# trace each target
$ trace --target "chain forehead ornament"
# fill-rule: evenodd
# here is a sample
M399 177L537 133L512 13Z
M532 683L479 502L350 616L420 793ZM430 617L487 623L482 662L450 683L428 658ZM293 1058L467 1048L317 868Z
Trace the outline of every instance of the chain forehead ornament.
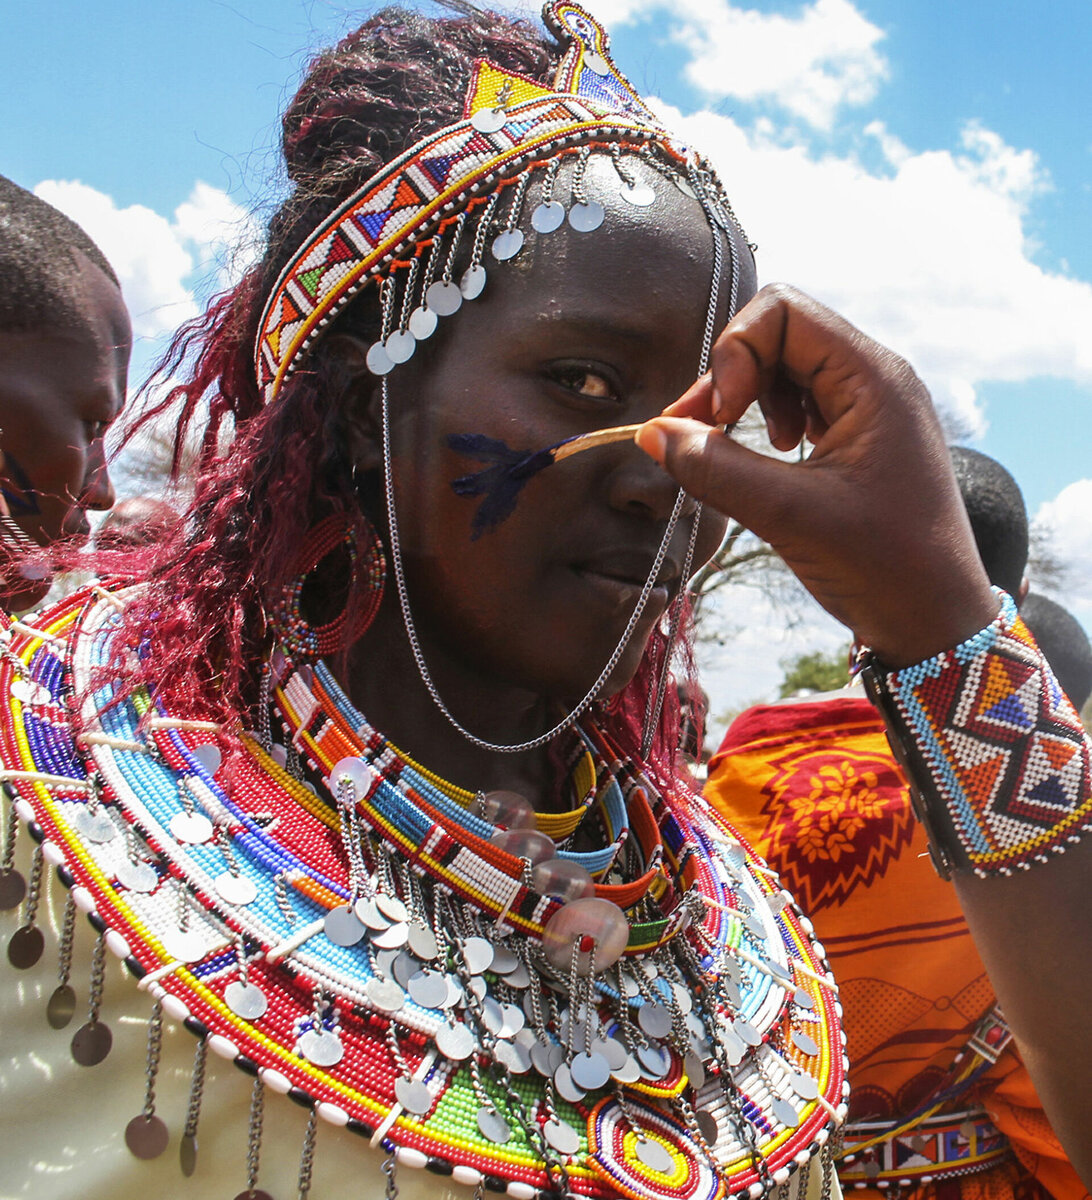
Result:
M610 58L608 34L584 9L567 0L553 0L544 8L543 20L566 47L551 89L483 60L476 62L462 119L427 136L381 170L328 217L295 252L273 287L261 319L255 350L258 381L265 402L272 401L331 319L370 282L388 276L391 265L447 228L479 198L483 206L507 184L516 184L517 199L522 202L520 180L530 168L569 153L580 155L592 146L654 148L663 166L676 169L683 189L698 160L689 149L666 132ZM427 288L438 288L432 314L447 315L458 307L450 278L430 279L438 264L431 262L424 272L421 309L428 314ZM577 203L569 219L575 228L594 228L596 204ZM500 262L517 251L522 239L509 236L493 254ZM649 202L623 173L632 203ZM579 165L574 197L582 202L582 170ZM460 231L456 229L447 258L449 269ZM401 324L394 331L399 347L407 342ZM462 298L472 298L464 282ZM513 234L513 217L505 233ZM390 365L402 360L395 352Z

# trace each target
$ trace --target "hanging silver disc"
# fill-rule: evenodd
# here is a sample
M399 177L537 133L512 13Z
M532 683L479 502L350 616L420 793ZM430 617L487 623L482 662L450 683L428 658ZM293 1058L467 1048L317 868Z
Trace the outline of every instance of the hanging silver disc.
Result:
M422 1081L401 1076L394 1084L394 1090L397 1099L404 1109L416 1115L426 1115L432 1106L433 1098L428 1086Z
M386 954L393 954L393 960L387 973L405 990L408 986L409 981L421 968L420 961L407 949L396 951L380 952Z
M523 963L519 963L514 970L505 975L504 982L511 988L518 990L522 990L528 988L532 982L530 974L526 967Z
M436 958L439 948L434 934L428 927L418 922L414 922L409 925L408 943L409 949L420 959L427 961Z
M234 1200L272 1200L270 1194L260 1189L250 1190L248 1189L237 1196Z
M124 1135L127 1148L137 1158L146 1160L158 1157L167 1147L169 1140L169 1134L166 1124L156 1115L148 1116L142 1113L135 1117L127 1124Z
M639 207L648 207L655 201L656 195L655 191L651 185L644 181L636 181L632 184L623 185L620 189L620 196L630 204Z
M592 51L586 51L583 56L582 63L591 71L595 74L601 76L609 75L611 70L610 65L605 58L596 52Z
M549 1145L560 1154L567 1156L575 1155L578 1151L580 1146L580 1137L571 1125L555 1117L545 1123L542 1128L542 1134Z
M248 982L244 984L241 980L235 980L225 987L224 998L226 1003L236 1015L245 1020L252 1021L260 1019L268 1009L268 999L262 990L257 986Z
M762 1044L762 1039L761 1035L750 1022L743 1019L737 1019L733 1024L732 1029L747 1046L756 1047Z
M335 1032L323 1030L319 1031L309 1030L299 1037L299 1048L305 1057L315 1065L322 1067L335 1066L344 1056L344 1046L339 1036Z
M673 178L674 183L683 193L691 198L696 199L696 193L693 187L685 176L679 175L675 175Z
M169 827L171 834L177 841L190 844L204 844L212 838L214 830L212 822L203 813L182 811L175 814L170 820Z
M371 935L371 942L374 947L381 949L399 949L407 944L409 933L409 925L404 922L397 922L380 932L376 932Z
M523 232L519 229L513 228L500 233L492 242L491 251L495 259L499 261L507 261L515 257L523 247L525 239Z
M771 1103L771 1111L776 1119L790 1129L796 1128L799 1124L799 1115L795 1107L783 1097L776 1096Z
M799 1097L806 1100L813 1100L819 1095L819 1089L817 1081L810 1075L804 1072L797 1071L790 1073L789 1080L790 1085Z
M364 990L370 1002L378 1009L385 1012L392 1013L399 1011L405 1005L406 995L402 988L395 981L388 979L372 978L365 986Z
M494 952L492 945L482 937L471 937L464 942L462 950L464 961L471 975L480 975L493 966Z
M612 1077L620 1083L629 1084L637 1082L642 1076L641 1068L635 1057L627 1053L625 1061L620 1067L611 1069Z
M478 298L484 289L487 279L487 272L483 266L479 264L469 267L460 280L460 292L465 300L472 300Z
M667 1070L670 1064L670 1057L667 1051L661 1047L649 1044L638 1047L636 1054L637 1059L642 1070L650 1072L652 1078L661 1078Z
M482 1011L481 1020L486 1029L495 1036L499 1036L504 1024L504 1013L500 1003L493 997L487 994L481 1003Z
M685 1017L691 1013L693 1006L693 1000L689 991L682 985L678 983L672 983L670 987L676 1003Z
M590 232L599 228L602 224L605 217L604 207L596 201L591 201L581 204L575 204L569 212L568 219L570 226L578 232Z
M82 1066L93 1066L102 1062L108 1055L112 1046L112 1035L108 1026L100 1021L94 1020L86 1023L77 1030L70 1043L71 1054L76 1063Z
M57 987L51 995L47 1004L46 1016L48 1024L54 1029L60 1029L66 1027L70 1022L74 1014L76 1005L76 995L74 990L69 984L62 984Z
M492 947L492 961L489 969L500 975L508 975L521 965L518 956L506 946L501 945Z
M561 226L565 219L566 211L561 203L555 200L539 204L532 213L531 222L533 228L538 232L544 234L554 232Z
M412 1000L422 1008L431 1009L440 1009L448 995L446 976L441 972L426 970L418 972L409 979L407 989Z
M794 1029L792 1035L792 1041L803 1053L809 1056L816 1056L819 1052L818 1045L811 1036L798 1029Z
M536 1042L531 1048L532 1064L537 1072L544 1077L550 1077L564 1061L565 1055L563 1047L556 1043L544 1044L540 1041Z
M192 930L172 929L164 932L160 939L168 955L173 958L185 963L195 963L205 956L205 946L202 938Z
M383 342L377 341L371 345L366 355L366 365L371 373L378 376L387 375L393 368L394 364L387 352Z
M393 922L382 913L378 906L374 897L359 897L353 906L353 910L358 920L372 932L381 932L387 930Z
M436 313L425 307L417 307L411 315L408 324L409 330L419 342L426 340L435 332L438 323Z
M225 902L237 906L247 906L256 899L258 894L256 885L249 878L226 871L217 876L214 882L217 891Z
M725 1027L718 1032L718 1039L724 1050L730 1066L737 1066L743 1059L746 1053L746 1046L736 1033L731 1028Z
M669 1151L659 1142L650 1138L643 1137L639 1133L634 1151L637 1157L645 1167L652 1171L665 1175L673 1172L675 1168L675 1163Z
M696 1053L690 1052L684 1058L683 1067L692 1088L699 1089L704 1085L706 1074L702 1060Z
M797 987L793 997L793 1002L798 1006L809 1011L814 1009L815 1005L815 1001L810 993L802 987Z
M44 935L37 926L25 925L15 931L9 940L7 950L9 962L17 969L24 970L33 967L41 958L44 948Z
M639 1009L637 1015L639 1025L648 1036L656 1038L665 1038L670 1034L672 1026L672 1016L670 1010L664 1005L646 1002Z
M202 743L192 749L191 754L205 769L210 774L215 774L219 769L222 763L222 753L214 743Z
M0 910L7 911L18 907L23 901L26 891L26 882L21 873L16 870L10 870L0 871Z
M149 862L134 862L130 861L121 864L117 869L116 874L117 881L130 891L145 894L153 892L159 884L159 876Z
M620 977L622 994L628 999L635 998L640 992L640 988L636 980L630 973L623 971Z
M628 1052L624 1044L618 1039L614 1037L601 1037L593 1039L592 1046L593 1051L602 1055L606 1058L609 1069L613 1071L622 1067L628 1057Z
M529 1050L521 1044L513 1041L499 1039L494 1045L494 1058L513 1074L522 1075L532 1068L532 1058Z
M409 911L405 903L396 895L380 892L375 895L374 899L376 907L380 913L393 923L407 922L409 918Z
M198 1148L196 1135L190 1134L183 1134L180 1144L179 1151L180 1170L185 1177L191 1177L196 1169Z
M494 133L503 128L507 118L507 114L505 108L490 108L480 110L471 116L470 123L477 131L484 133Z
M52 697L48 690L34 681L24 678L18 678L10 684L10 694L25 704L36 705L43 705L51 703Z
M456 1062L465 1060L473 1053L476 1047L476 1041L472 1032L465 1024L442 1025L435 1036L435 1043L440 1053L450 1060Z
M79 833L89 841L98 844L107 843L115 837L117 829L107 813L100 808L93 812L86 807L79 810L76 815L73 824Z
M383 345L387 355L394 364L401 364L412 358L416 348L416 339L412 332L408 330L396 330L389 335Z
M715 1146L719 1138L719 1127L715 1116L705 1108L696 1112L696 1120L700 1133L710 1147Z
M324 932L329 941L339 946L348 947L359 943L365 935L366 929L352 908L347 905L340 905L328 911L324 919Z
M569 1064L570 1073L575 1084L587 1091L594 1091L604 1086L610 1078L610 1068L606 1057L596 1052L576 1054Z
M498 1036L505 1038L514 1038L525 1026L526 1022L523 1012L517 1005L510 1003L502 1003L501 1007L503 1019L503 1023Z
M477 1114L477 1125L482 1134L490 1141L499 1145L505 1144L510 1140L512 1135L510 1127L501 1115L494 1110L482 1107Z
M577 1103L584 1100L586 1092L573 1079L568 1066L563 1063L554 1070L553 1076L555 1087L562 1098L571 1103Z
M449 316L458 311L463 301L463 296L458 286L452 282L437 281L430 285L426 293L427 306L438 316L443 317Z

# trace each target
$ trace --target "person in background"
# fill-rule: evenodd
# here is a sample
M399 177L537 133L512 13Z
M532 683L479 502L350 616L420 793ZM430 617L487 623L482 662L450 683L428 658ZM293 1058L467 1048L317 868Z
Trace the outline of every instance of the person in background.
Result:
M861 688L849 687L799 700L750 708L733 723L710 763L705 794L748 838L779 873L814 923L840 983L850 1060L850 1118L839 1175L843 1186L878 1196L882 1187L937 1198L1051 1195L1060 1200L1076 1200L1086 1192L1058 1144L996 1005L996 999L953 889L930 866L924 829L915 819L906 783L889 747L883 721ZM991 582L1018 598L1027 596L1028 517L1019 485L999 462L977 451L953 446L949 454L978 550ZM1050 601L1029 597L1020 607L1056 674L1071 679L1070 656L1092 673L1087 639L1071 617L1063 638L1050 636L1062 626Z
M8 515L0 522L0 595L9 609L22 610L38 602L50 588L50 573L46 559L34 551L64 539L85 540L90 530L86 511L110 509L115 497L106 462L104 436L125 402L132 335L130 321L116 275L100 249L74 221L14 182L0 175L0 446L3 451L0 486Z
M1037 592L1028 592L1020 608L1021 616L1031 630L1049 662L1061 687L1079 713L1084 707L1092 691L1092 645L1083 627L1067 609Z

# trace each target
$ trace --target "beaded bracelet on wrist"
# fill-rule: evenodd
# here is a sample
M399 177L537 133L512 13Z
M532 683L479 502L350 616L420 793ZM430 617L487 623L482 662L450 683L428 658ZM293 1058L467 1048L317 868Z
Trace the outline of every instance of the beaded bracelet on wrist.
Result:
M892 745L909 776L918 812L929 832L933 859L942 876L961 869L983 876L1029 868L1076 843L1092 821L1092 777L1089 742L1078 716L1008 595L996 588L1002 611L991 624L955 648L915 665L888 672L871 662L862 673L867 688L887 722Z

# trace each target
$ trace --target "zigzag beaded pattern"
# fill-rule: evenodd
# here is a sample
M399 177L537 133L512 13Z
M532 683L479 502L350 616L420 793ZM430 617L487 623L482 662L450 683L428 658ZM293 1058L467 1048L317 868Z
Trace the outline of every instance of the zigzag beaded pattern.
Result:
M993 623L954 650L888 675L887 684L904 724L918 744L948 810L967 863L980 875L1024 869L1077 841L1092 819L1092 772L1089 741L1078 716L1022 620L1011 597L1001 592L1002 612Z

